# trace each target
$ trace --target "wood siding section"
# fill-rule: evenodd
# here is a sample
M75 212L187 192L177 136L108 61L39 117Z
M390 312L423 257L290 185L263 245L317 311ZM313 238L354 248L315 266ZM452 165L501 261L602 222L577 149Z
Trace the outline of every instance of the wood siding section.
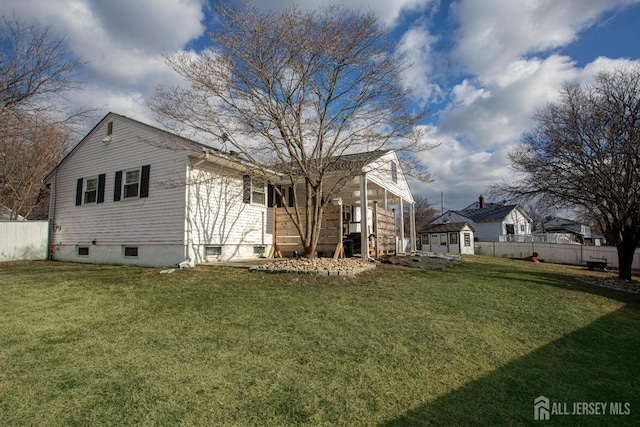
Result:
M396 249L396 226L395 211L385 209L374 203L375 210L374 211L375 216L374 219L375 249L375 253L374 257L378 257L390 254L395 253Z
M277 248L286 254L294 251L303 252L302 241L296 228L284 208L273 208L275 219L275 236ZM337 245L341 239L341 206L328 205L325 209L322 221L321 229L316 250L319 252L332 252L336 250ZM301 212L301 220L304 225L305 219L304 212Z

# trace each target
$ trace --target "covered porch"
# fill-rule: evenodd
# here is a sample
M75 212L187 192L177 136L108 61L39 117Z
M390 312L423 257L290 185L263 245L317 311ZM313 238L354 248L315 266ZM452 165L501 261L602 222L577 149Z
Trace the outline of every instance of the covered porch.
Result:
M357 254L363 259L376 258L386 255L416 251L416 236L413 198L410 193L403 195L392 185L387 185L374 174L364 173L351 179L325 209L317 249L319 256L353 256ZM282 254L292 256L303 251L301 240L285 209L273 206L273 227L274 247L271 254ZM405 230L404 209L408 205L410 230Z

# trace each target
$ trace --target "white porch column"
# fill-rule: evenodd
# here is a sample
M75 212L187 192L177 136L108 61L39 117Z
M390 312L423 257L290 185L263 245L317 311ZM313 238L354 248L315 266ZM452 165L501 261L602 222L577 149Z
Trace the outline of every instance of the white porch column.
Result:
M388 203L387 194L387 190L385 189L383 189L383 207L384 209L388 209Z
M415 212L415 203L411 203L409 207L410 225L410 246L411 252L415 252L417 250L416 241L416 235Z
M364 259L368 259L369 254L368 241L368 214L367 216L368 201L367 190L368 192L367 183L367 177L366 173L363 173L360 178L360 201L361 217L360 221L361 235L361 257Z
M401 247L399 252L403 253L405 252L404 235L404 213L403 200L401 197L399 200L399 208L400 230L400 243Z

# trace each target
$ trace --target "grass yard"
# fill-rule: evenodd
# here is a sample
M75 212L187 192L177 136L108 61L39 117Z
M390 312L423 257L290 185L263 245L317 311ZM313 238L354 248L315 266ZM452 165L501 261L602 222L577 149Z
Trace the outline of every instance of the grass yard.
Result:
M575 402L630 402L630 415L554 415L542 425L640 425L640 296L584 285L574 279L581 275L605 275L572 267L473 256L442 272L381 265L376 270L351 278L261 274L233 268L198 268L165 275L154 269L47 262L0 263L0 425L277 425L386 425L533 425L533 400L540 394L570 407Z

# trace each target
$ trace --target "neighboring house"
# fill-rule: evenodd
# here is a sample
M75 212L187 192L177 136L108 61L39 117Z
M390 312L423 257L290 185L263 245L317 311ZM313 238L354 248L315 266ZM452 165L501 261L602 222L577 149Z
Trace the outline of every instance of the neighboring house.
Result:
M526 235L531 234L531 220L528 214L518 205L503 205L491 203L485 203L483 196L480 196L478 201L468 206L462 210L457 211L451 210L446 212L431 222L431 224L438 224L467 222L473 229L475 233L475 239L478 241L500 241L500 236L507 235Z
M50 245L53 259L82 262L155 266L170 266L186 261L191 265L217 261L253 258L268 255L274 241L274 190L271 184L256 178L251 169L234 153L221 151L174 135L138 121L110 112L85 136L44 180L51 187L50 206ZM373 162L362 166L362 173L345 188L342 208L356 213L362 226L369 230L367 215L361 216L359 206L370 208L377 202L386 207L393 204L413 203L413 199L400 169L394 152L380 152ZM278 201L291 207L293 191L275 177L273 185L280 185L287 200ZM336 242L328 242L325 249L335 249ZM296 243L279 237L283 245Z
M13 211L9 208L3 205L0 205L0 221L8 221L12 220L12 215ZM20 215L18 215L16 220L19 221L25 221L25 218Z
M423 228L419 233L422 251L427 252L442 252L466 254L474 254L474 229L466 222L456 222L454 223L430 224Z
M556 233L567 234L572 241L582 244L597 246L601 246L603 242L603 236L592 233L590 226L579 223L575 221L563 218L555 218L542 224L541 233Z

